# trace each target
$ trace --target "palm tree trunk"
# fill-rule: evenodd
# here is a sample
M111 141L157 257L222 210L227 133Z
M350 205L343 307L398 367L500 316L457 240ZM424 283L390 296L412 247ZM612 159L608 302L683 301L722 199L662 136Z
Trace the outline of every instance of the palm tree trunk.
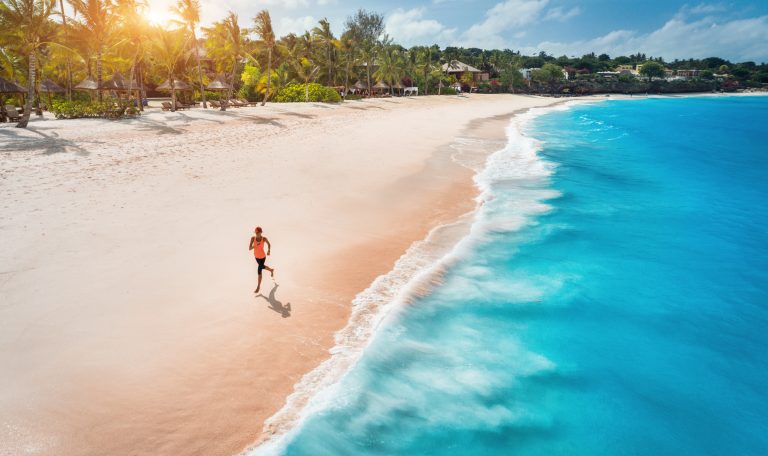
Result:
M33 50L29 55L28 83L27 92L27 96L25 101L24 112L20 121L16 126L19 128L26 128L31 115L32 101L34 94L34 90L36 74L36 60L34 52Z
M329 42L328 47L328 62L327 60L328 66L328 85L330 86L332 83L332 72L331 51L331 45Z
M370 61L366 62L367 79L368 89L367 87L368 92L368 96L370 97L372 88L371 89L371 84L370 65Z
M67 68L67 85L66 92L67 100L71 102L72 100L72 79L71 62L71 58L67 50L66 64ZM59 0L60 5L60 9L62 20L62 24L65 29L67 28L66 16L64 12L64 4L63 0Z
M262 101L261 106L264 106L270 94L271 78L271 64L272 50L270 47L268 50L268 64L267 69L268 75L266 91L264 97Z
M348 55L347 63L346 68L345 81L344 100L345 100L347 95L349 86L348 82L349 82L350 63L349 59L352 58Z
M172 99L171 106L171 111L174 112L176 111L176 98L175 83L173 74L170 74L170 83Z
M190 23L192 34L193 40L193 44L195 48L195 52L198 72L200 89L201 90L202 104L203 108L207 110L207 103L205 91L205 88L203 84L203 78L200 60L199 50L195 32L194 30L194 26Z
M101 102L103 97L102 94L102 50L100 45L97 54L96 68L97 76L97 89L98 101Z
M137 81L139 97L139 111L144 112L143 105L143 101L145 97L143 90L143 79L142 66L140 62L138 62L137 65L138 66L137 71Z
M309 100L309 91L308 89L309 79L305 80L305 102L308 102Z

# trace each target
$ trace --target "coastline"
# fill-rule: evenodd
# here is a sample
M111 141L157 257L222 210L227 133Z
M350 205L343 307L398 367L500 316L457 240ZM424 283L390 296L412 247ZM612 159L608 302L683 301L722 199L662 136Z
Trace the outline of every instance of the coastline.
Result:
M65 121L32 123L44 127L9 145L28 151L4 152L3 187L9 203L2 209L10 222L1 228L10 241L0 255L12 270L4 272L5 327L12 329L2 340L4 364L25 375L6 380L2 401L4 413L20 412L18 399L37 398L20 413L3 417L12 445L40 445L40 453L100 454L130 449L134 454L167 454L205 448L205 454L233 454L257 439L261 422L279 410L301 376L328 358L334 334L348 322L353 297L385 272L412 243L473 209L473 172L452 162L445 146L470 121L568 100L510 96L369 101L340 107L275 105L269 110L254 108L231 114L220 124L205 119L217 113L178 114L180 125L162 124L150 116L137 124ZM253 272L242 245L260 207L247 201L257 175L263 198L272 201L262 224L273 241L281 289L275 300L292 303L293 315L285 319L248 291ZM60 247L52 265L41 261L54 244ZM265 164L280 175L262 176L251 169ZM188 252L179 239L206 240ZM79 281L71 268L76 267L96 285ZM330 181L345 181L347 191L322 185ZM315 181L300 182L307 172L321 174ZM78 126L99 124L99 131L78 131ZM306 259L306 252L324 259L321 266ZM258 156L238 144L260 146ZM23 302L33 309L13 313ZM315 149L329 152L330 157L316 157ZM296 156L275 155L294 148ZM309 236L328 240L318 246ZM373 158L386 152L387 163ZM38 352L51 358L42 364ZM51 245L47 233L59 237ZM49 302L55 289L58 303Z

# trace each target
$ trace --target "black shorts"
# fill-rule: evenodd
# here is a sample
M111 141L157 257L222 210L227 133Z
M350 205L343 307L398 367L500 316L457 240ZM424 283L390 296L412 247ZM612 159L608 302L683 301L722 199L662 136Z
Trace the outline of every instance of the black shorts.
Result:
M257 263L258 263L258 274L261 275L262 273L262 271L265 267L265 262L266 258L255 258Z

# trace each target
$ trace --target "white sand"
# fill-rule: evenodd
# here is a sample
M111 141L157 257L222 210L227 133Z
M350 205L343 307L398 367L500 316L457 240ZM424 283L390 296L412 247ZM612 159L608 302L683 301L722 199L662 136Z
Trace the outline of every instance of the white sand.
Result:
M550 104L560 100L510 95L473 95L465 97L426 97L348 102L341 105L299 104L234 109L226 112L195 110L170 113L154 110L135 120L33 120L28 131L0 125L0 427L0 454L102 455L107 454L234 454L259 438L264 420L277 411L302 375L327 358L335 334L348 320L352 298L377 276L386 272L407 247L439 223L449 222L473 207L472 172L451 162L449 146L473 120L498 118L489 134L500 138L508 115L519 109ZM277 268L278 284L271 304L267 297L255 297L255 263L247 247L254 225L261 225L274 246L267 263ZM273 308L291 303L290 317ZM273 282L265 276L264 295L273 290Z

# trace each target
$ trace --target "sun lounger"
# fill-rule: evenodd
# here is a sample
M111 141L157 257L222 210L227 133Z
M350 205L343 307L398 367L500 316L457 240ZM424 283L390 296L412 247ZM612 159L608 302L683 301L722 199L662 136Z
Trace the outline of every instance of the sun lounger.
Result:
M216 108L220 108L221 106L220 102L216 100L212 100L208 102L211 107Z
M162 102L162 110L165 111L170 111L172 110L172 106L170 102Z
M177 100L176 103L176 110L190 109L189 108L191 107L189 105L182 103L181 102Z
M11 105L6 105L5 107L6 117L7 115L9 121L18 121L21 119L21 115L17 110L15 106Z

